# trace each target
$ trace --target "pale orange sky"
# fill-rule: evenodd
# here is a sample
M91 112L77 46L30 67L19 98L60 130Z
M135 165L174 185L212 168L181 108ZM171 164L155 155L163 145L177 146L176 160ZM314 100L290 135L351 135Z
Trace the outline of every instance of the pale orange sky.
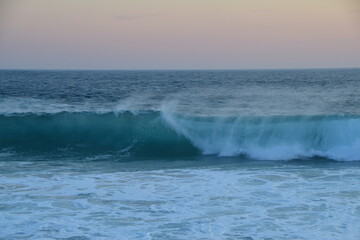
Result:
M72 69L237 69L260 68L311 68L360 67L360 2L356 0L0 0L0 68Z

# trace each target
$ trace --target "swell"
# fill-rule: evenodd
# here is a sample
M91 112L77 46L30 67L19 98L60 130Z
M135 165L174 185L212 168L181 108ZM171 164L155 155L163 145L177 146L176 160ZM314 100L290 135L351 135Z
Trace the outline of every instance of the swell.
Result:
M90 112L83 112L77 113L65 112L53 114L22 114L0 115L0 149L10 149L16 152L50 152L54 151L79 152L112 152L134 156L195 156L201 154L207 154L219 156L236 156L245 155L253 159L272 160L285 160L318 156L343 161L360 160L360 116L356 115L285 116L241 117L243 116L221 117L197 116L176 113L152 111L134 113L127 111L120 113L106 113L98 114Z

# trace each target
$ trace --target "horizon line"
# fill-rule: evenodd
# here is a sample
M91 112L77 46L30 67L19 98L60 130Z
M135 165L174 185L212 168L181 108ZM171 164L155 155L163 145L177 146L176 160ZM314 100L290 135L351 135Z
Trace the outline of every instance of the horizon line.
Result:
M334 69L332 70L341 69L360 69L360 66L356 67L321 67L317 68L307 67L282 68L178 68L180 69L172 68L148 68L140 69L142 68L136 69L104 69L98 68L100 69L75 68L42 68L44 69L38 68L0 68L0 71L245 71L276 70L329 70Z

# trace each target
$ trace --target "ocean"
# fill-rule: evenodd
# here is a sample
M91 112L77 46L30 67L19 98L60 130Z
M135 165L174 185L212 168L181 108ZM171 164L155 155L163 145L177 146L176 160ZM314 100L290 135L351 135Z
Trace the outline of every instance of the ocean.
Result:
M301 69L297 70L284 70L104 71L0 70L0 239L170 239L185 239L298 240L302 239L331 240L360 239L360 69Z

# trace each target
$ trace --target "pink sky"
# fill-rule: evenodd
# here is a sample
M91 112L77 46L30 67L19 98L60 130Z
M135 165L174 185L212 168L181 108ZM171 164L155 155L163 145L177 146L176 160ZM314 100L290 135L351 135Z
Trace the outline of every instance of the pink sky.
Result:
M261 68L311 68L360 67L360 3L356 0L97 0L0 0L0 68L72 69L238 69Z

